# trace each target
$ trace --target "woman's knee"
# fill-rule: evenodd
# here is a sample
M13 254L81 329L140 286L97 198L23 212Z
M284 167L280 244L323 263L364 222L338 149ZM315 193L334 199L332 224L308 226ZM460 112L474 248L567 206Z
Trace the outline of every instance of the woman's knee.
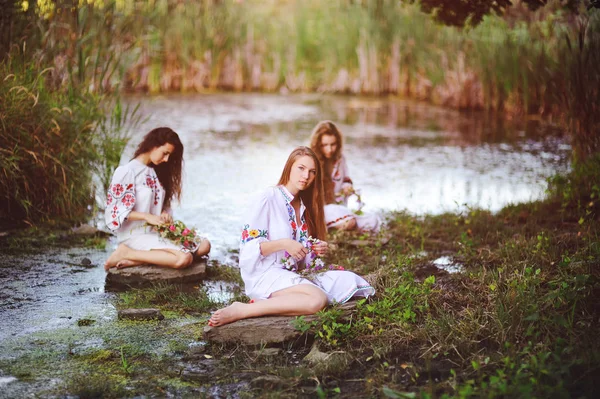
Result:
M198 248L195 253L196 256L202 256L207 255L210 251L211 247L211 243L208 239L204 239L200 244Z
M307 302L308 310L312 313L316 313L326 307L328 303L328 299L326 295L323 291L319 290L311 294Z
M349 219L343 226L342 229L345 230L352 230L356 228L357 226L356 218L351 218L353 219Z
M174 266L177 269L181 269L187 267L192 263L193 257L191 253L180 253L182 254L178 254L176 262Z

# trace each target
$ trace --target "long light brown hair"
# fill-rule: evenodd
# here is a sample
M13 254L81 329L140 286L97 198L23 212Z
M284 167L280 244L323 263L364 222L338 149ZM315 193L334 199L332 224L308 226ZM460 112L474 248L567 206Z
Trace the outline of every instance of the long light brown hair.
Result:
M152 130L144 136L142 142L138 145L133 158L151 151L155 148L159 147L168 143L174 146L174 150L170 155L168 161L158 165L150 164L149 166L154 168L161 184L166 192L163 206L163 210L169 206L173 197L179 201L181 197L182 176L183 162L183 153L184 149L177 133L167 127L160 127Z
M312 131L310 141L310 146L317 156L323 170L324 178L323 176L324 195L325 203L327 204L336 202L335 201L334 185L332 179L333 167L336 161L340 159L342 155L343 137L341 132L333 122L326 120L318 123ZM335 137L337 146L336 151L330 159L326 158L322 151L321 142L323 136L330 135Z
M322 175L321 165L315 153L308 147L302 146L294 149L289 156L287 160L278 183L278 185L285 185L289 182L292 167L298 158L304 156L308 156L312 158L315 164L316 173L315 178L312 184L304 190L300 191L299 195L306 208L305 217L308 227L309 235L320 240L326 240L327 236L327 230L325 220Z

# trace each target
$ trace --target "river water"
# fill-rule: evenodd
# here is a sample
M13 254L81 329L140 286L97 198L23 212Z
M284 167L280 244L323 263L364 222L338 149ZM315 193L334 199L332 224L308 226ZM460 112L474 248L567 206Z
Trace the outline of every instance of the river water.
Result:
M156 126L169 126L179 133L185 147L185 171L182 203L174 206L174 216L197 228L213 242L211 258L222 263L231 263L231 250L237 248L242 215L249 195L277 182L289 152L298 145L307 145L311 130L319 120L329 119L337 123L345 136L344 149L355 187L361 190L365 213L404 210L416 214L462 211L467 207L478 207L497 211L507 204L539 199L545 194L547 176L568 171L570 147L560 131L551 131L537 120L519 123L392 99L376 99L319 95L212 94L147 97L128 97L128 103L141 103L141 112L145 119L131 134L131 141L122 158L122 163L128 162L143 134ZM112 240L105 250L81 249L53 249L33 255L0 255L0 353L0 360L18 358L14 340L32 338L37 332L77 327L76 320L88 317L98 321L115 319L112 294L104 292L103 260L116 245ZM0 386L15 382L0 371ZM93 268L79 266L83 257L91 260Z
M129 98L131 102L141 101L142 113L149 118L133 132L130 144L123 156L122 162L127 162L144 133L158 126L169 126L179 133L185 147L185 177L182 203L174 211L176 217L198 228L214 242L212 257L223 261L229 248L236 248L242 215L249 195L277 182L290 150L299 145L308 145L310 132L319 120L328 119L337 123L345 137L344 149L355 188L360 189L365 212L404 210L417 214L464 210L466 205L497 211L505 205L542 198L547 187L545 179L553 173L567 171L570 147L558 132L548 132L536 121L518 124L473 114L467 115L452 110L396 100L313 95L293 96L246 94L216 94L143 98Z

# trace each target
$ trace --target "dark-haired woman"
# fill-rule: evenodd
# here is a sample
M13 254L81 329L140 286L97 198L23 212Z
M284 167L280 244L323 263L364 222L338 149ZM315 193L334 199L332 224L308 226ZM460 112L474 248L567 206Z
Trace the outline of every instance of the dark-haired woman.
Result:
M341 270L329 270L313 274L309 279L297 274L313 262L316 256L325 255L328 251L323 206L323 190L320 164L314 152L309 147L298 147L289 156L277 186L268 188L251 201L249 212L245 216L245 223L241 236L239 263L246 294L252 299L251 303L236 302L215 312L209 320L210 326L220 326L240 319L268 315L312 315L332 302L342 303L355 296L371 296L376 291L361 277L349 271Z
M172 222L170 207L172 199L180 200L183 157L183 146L177 134L170 128L163 127L154 129L147 134L139 145L132 160L128 164L118 167L114 173L107 195L105 218L107 227L117 234L118 246L105 263L106 270L112 267L123 268L143 264L150 264L174 268L184 268L191 264L194 254L199 256L206 255L210 250L210 242L204 238L196 247L186 248L164 239L147 225L154 226Z

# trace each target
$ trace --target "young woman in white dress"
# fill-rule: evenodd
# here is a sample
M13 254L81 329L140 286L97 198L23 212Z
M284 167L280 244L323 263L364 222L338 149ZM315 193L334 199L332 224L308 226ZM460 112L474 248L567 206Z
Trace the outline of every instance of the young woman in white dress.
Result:
M341 132L332 121L320 121L312 131L310 147L317 155L324 171L325 215L327 229L353 230L377 232L380 226L380 221L377 215L371 214L356 215L347 207L348 199L354 192L353 183L349 175L346 160L342 152L343 140Z
M191 264L194 254L200 256L208 254L210 250L210 242L204 239L197 245L186 248L163 238L148 225L154 226L172 222L170 205L173 198L181 199L181 180L183 160L183 146L177 134L171 128L161 127L151 130L139 145L132 160L128 164L118 167L114 173L107 195L105 214L105 221L108 228L117 234L118 247L105 262L105 270L114 267L121 268L144 264L149 264L174 268L184 268Z
M328 253L327 234L324 217L322 176L320 164L314 152L309 147L297 147L289 156L277 186L268 188L258 196L252 199L242 232L240 248L240 268L247 295L253 300L249 303L236 302L215 312L209 320L209 326L220 326L240 319L268 315L286 315L290 316L314 314L329 304L335 302L342 303L354 296L371 296L376 291L361 277L349 271L339 270L330 270L313 274L307 278L297 273L314 259L313 250L319 257Z

